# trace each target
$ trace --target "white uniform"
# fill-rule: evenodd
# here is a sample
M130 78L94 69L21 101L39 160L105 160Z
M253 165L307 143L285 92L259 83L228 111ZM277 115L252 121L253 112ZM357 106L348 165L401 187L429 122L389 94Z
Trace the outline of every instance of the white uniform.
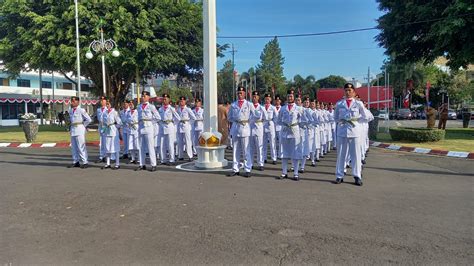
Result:
M314 142L314 127L313 123L312 110L309 108L302 107L301 109L303 110L301 118L300 126L300 130L304 136L305 137L301 140L303 141L303 146L302 150L303 156L302 162L300 166L301 170L303 170L304 172L306 161L309 157L313 148Z
M157 111L155 106L147 102L143 103L137 108L138 112L138 122L139 144L140 148L139 157L139 163L142 168L146 163L146 152L148 151L149 155L151 167L156 166L156 154L154 141L155 139L155 132L154 123L161 120L160 116Z
M315 160L319 161L319 158L321 146L321 137L320 133L321 129L321 119L322 119L319 111L315 109L312 109L311 112L312 119L313 133L314 138L313 143L311 150L311 160L313 165L315 165Z
M159 109L159 114L161 118L160 130L161 138L161 153L160 155L162 164L167 162L174 163L175 161L175 152L176 130L176 125L180 120L179 116L175 110L175 108L170 105L166 106L162 105Z
M131 156L131 160L134 161L136 160L136 156L139 156L138 153L140 149L139 142L138 121L138 111L134 109L131 109L127 114L126 119L126 123L128 126L130 131L128 141L128 145L129 153Z
M268 146L270 146L270 154L272 161L277 161L277 149L275 123L278 117L278 113L276 109L273 105L269 104L270 105L264 105L264 111L266 114L266 118L267 118L264 122L264 126L263 149L263 156L265 160L268 155Z
M195 118L195 119L193 123L193 137L192 135L193 141L193 153L196 154L196 147L199 146L199 137L203 130L204 110L205 109L197 107L193 110Z
M189 159L193 158L192 139L192 123L196 118L192 109L186 106L182 107L178 107L177 112L180 118L178 125L177 144L178 142L178 158L184 158L184 152L185 150Z
M263 167L264 163L264 158L263 147L264 143L263 139L264 133L264 123L267 119L265 108L259 104L256 105L254 104L255 111L253 115L251 115L250 120L251 133L250 144L252 156L256 156L256 162L258 166Z
M326 144L324 152L327 153L329 152L331 147L331 143L333 140L332 136L331 123L331 117L334 116L330 114L328 110L324 109L323 110L325 117L326 122L325 127Z
M99 158L101 159L105 158L106 154L106 150L105 147L106 141L105 126L102 122L106 120L107 112L107 108L105 107L101 107L97 109L96 116L98 120L99 144Z
M337 155L336 174L336 178L343 179L344 177L344 171L347 155L349 154L351 159L352 169L354 177L362 178L361 171L361 152L360 143L361 127L360 123L361 119L366 119L366 115L363 104L362 102L354 99L351 100L349 106L347 105L346 98L337 102L334 117L337 122L337 130L336 128L337 136Z
M249 122L251 115L255 115L255 109L252 103L246 100L242 100L241 106L239 106L239 101L240 100L233 102L229 110L228 117L228 121L232 123L230 134L232 135L233 151L233 172L239 172L239 166L242 153L245 156L244 165L245 172L251 172L253 160L252 159L252 155L249 144L249 139L251 131Z
M328 147L328 149L331 148L336 148L336 123L334 117L334 110L328 110L327 115L328 113L329 122L331 131L332 145L331 147Z
M275 128L276 146L275 144L277 156L278 158L282 158L282 152L281 137L280 135L282 126L276 122L278 119L279 113L282 107L280 106L275 106L276 115L275 122Z
M278 117L278 122L282 127L280 135L281 136L282 150L282 174L287 176L288 160L291 159L293 164L294 170L294 175L298 177L299 162L302 158L302 147L299 124L300 122L302 112L301 108L295 104L291 104L292 108L287 104L281 108Z
M369 147L369 138L368 134L369 128L369 122L373 120L374 118L372 114L368 109L364 107L364 110L366 115L366 119L361 119L360 123L362 127L361 134L361 140L360 144L361 148L361 152L362 160L365 160L365 154L367 151Z
M87 112L81 107L78 107L69 109L70 118L70 122L71 128L70 127L71 143L72 157L74 165L80 161L84 164L88 164L88 157L85 140L86 128L91 121L91 119Z
M106 147L107 165L110 165L110 161L112 154L115 154L115 166L119 166L120 141L119 134L119 129L122 122L117 111L114 108L110 108L107 112L106 120L102 125L105 126L106 142L105 149Z
M123 153L124 155L128 155L129 148L128 146L129 140L128 142L130 131L129 126L126 122L127 117L129 112L130 112L130 108L126 108L128 109L121 110L120 113L120 118L122 122L122 128L121 126L122 132L122 136L124 148L123 146Z

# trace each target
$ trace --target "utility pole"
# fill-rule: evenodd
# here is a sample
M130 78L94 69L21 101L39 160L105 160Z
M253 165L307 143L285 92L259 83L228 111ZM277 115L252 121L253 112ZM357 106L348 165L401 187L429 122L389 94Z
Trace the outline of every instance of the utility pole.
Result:
M237 99L236 98L236 91L235 84L236 86L235 77L235 65L234 61L235 57L235 52L238 52L234 49L234 45L232 42L232 51L231 49L232 55L232 75L233 85L232 90L233 100Z
M40 99L40 120L42 126L43 124L43 94L42 77L42 70L40 67L39 72L39 81Z
M371 104L370 91L371 87L369 86L371 85L370 82L370 67L368 67L368 79L367 77L368 83L368 109L372 108L371 107L370 102Z

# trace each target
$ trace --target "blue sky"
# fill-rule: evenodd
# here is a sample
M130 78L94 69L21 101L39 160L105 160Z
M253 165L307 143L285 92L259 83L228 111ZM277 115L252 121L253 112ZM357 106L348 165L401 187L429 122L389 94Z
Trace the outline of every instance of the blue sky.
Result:
M383 13L378 10L376 0L239 0L217 0L217 22L219 30L218 36L238 36L271 35L306 33L313 33L372 27L376 26L376 19ZM284 75L290 80L296 73L305 77L311 74L318 79L333 74L345 77L354 77L361 82L363 77L367 75L367 68L370 67L372 73L379 72L384 59L384 49L379 47L373 38L379 33L376 29L369 31L322 36L290 38L279 38L282 53L285 58ZM241 73L256 65L260 62L260 55L264 46L270 39L218 39L219 43L233 43L237 51L235 55L236 69ZM222 68L223 63L232 57L230 53L226 53L226 57L218 59L218 69Z

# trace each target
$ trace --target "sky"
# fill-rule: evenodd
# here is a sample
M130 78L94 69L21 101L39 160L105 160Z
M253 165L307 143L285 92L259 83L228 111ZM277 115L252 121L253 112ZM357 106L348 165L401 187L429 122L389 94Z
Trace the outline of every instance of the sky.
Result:
M217 8L218 44L233 43L236 50L235 57L236 70L240 73L259 64L260 56L265 44L272 39L222 39L218 36L238 36L275 35L324 32L373 27L377 25L376 19L382 15L375 0L232 0L217 0ZM279 38L279 44L285 59L284 68L284 76L291 80L297 73L303 76L314 75L317 80L332 74L363 81L370 67L372 77L379 72L385 58L384 49L379 47L374 38L379 32L378 30L322 36L288 38ZM224 58L218 58L218 69L221 69L225 61L232 58L231 52L226 52Z

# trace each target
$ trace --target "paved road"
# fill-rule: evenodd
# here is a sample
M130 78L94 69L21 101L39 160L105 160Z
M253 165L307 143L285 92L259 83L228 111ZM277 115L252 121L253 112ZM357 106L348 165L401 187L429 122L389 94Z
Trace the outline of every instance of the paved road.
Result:
M403 126L404 127L421 127L426 128L427 124L426 120L379 120L379 126L384 127L390 126L391 127ZM462 128L462 124L463 126L462 120L458 119L459 120L448 120L446 126L448 128ZM470 128L474 127L474 121L470 121ZM438 123L439 121L437 120L435 125L437 129Z
M158 172L135 172L125 169L117 171L94 168L69 170L64 167L69 162L67 149L0 149L0 264L142 264L312 264L316 263L361 264L383 264L392 263L415 264L468 264L473 262L473 192L474 162L461 159L430 157L373 149L368 158L364 187L353 186L350 175L342 185L332 184L335 160L333 152L316 168L309 168L301 182L275 180L279 166L270 166L268 171L255 173L252 178L226 177L217 173L189 173L162 166Z

